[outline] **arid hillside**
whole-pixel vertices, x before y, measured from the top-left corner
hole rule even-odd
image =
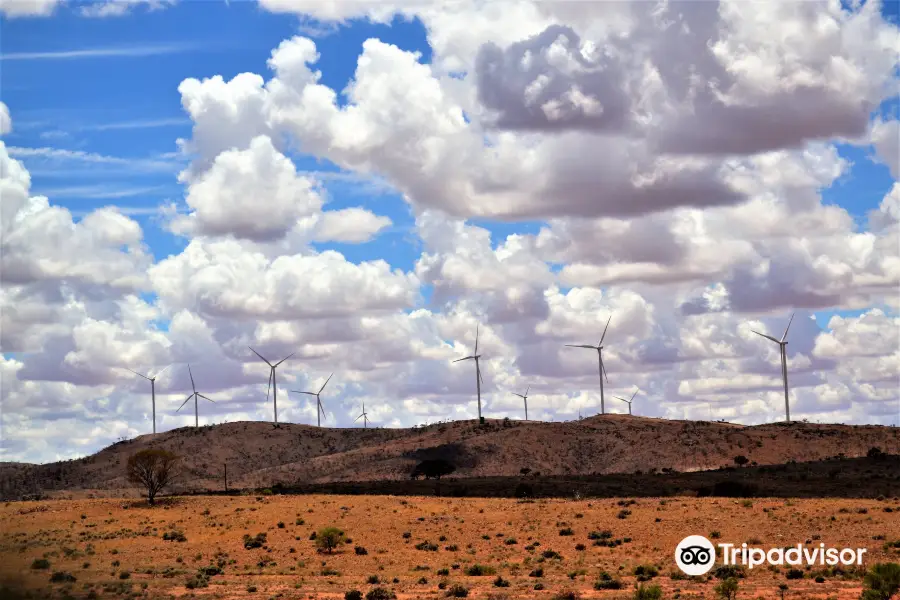
[[[263,422],[241,422],[197,428],[188,427],[117,443],[87,458],[42,465],[0,464],[0,495],[5,498],[63,490],[114,490],[130,488],[124,477],[128,455],[144,448],[165,448],[183,456],[186,473],[176,490],[223,489],[226,463],[229,487],[251,487],[344,481],[365,481],[407,478],[414,464],[426,458],[445,458],[458,466],[454,477],[514,476],[526,467],[543,475],[579,475],[646,472],[654,470],[700,471],[732,464],[738,454],[759,465],[814,461],[836,456],[859,457],[875,446],[887,453],[900,455],[900,430],[891,427],[806,424],[773,424],[748,427],[718,422],[673,421],[621,415],[607,415],[560,423],[487,420],[482,426],[471,420],[406,429],[340,429],[284,424],[277,428]]]

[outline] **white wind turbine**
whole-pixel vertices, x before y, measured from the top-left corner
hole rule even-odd
[[[214,403],[214,401],[206,396],[196,391],[196,389],[191,370],[189,364],[188,366],[189,374],[191,381],[193,393],[187,397],[183,404],[175,411],[178,412],[192,397],[195,402],[195,427],[199,427],[198,404],[198,398],[202,397],[207,400]]]
[[[333,372],[327,379],[318,392],[308,392],[304,391],[290,390],[296,393],[311,395],[315,396],[317,401],[317,426],[321,427],[321,418],[325,418],[325,412],[320,399],[320,395],[329,381],[333,375]]]
[[[627,403],[628,405],[629,415],[632,415],[632,406],[633,400],[637,393],[638,393],[639,389],[635,390],[631,398],[632,399],[627,399],[616,396],[614,396],[615,398]]]
[[[267,401],[270,388],[273,392],[274,416],[273,426],[278,427],[277,416],[277,397],[276,372],[276,368],[286,360],[294,355],[295,353],[289,355],[274,365],[248,345],[248,348],[252,351],[270,367],[270,371],[269,380],[267,388]]]
[[[605,414],[604,381],[604,376],[608,384],[608,377],[602,357],[603,342],[611,320],[611,316],[610,316],[599,342],[597,346],[589,345],[566,345],[567,347],[595,349],[598,352],[601,396],[601,414]]]
[[[361,418],[363,418],[364,422],[364,428],[367,428],[367,413],[365,410],[364,401],[362,404],[362,413],[353,421],[355,422],[359,420]]]
[[[153,427],[153,434],[156,434],[155,407],[155,380],[166,370],[172,365],[169,365],[161,370],[155,375],[151,377],[142,374],[127,368],[125,369],[151,382],[152,413]]]
[[[475,361],[476,369],[476,383],[478,406],[478,415],[480,423],[483,420],[481,407],[481,384],[484,382],[481,374],[479,362],[481,355],[478,354],[478,347],[479,327],[477,324],[476,329],[476,335],[475,348],[473,354],[453,361],[454,363],[472,359]]]
[[[781,339],[780,340],[768,335],[752,330],[751,331],[778,344],[780,353],[784,391],[786,418],[786,422],[790,423],[789,397],[788,390],[788,382],[786,356],[786,346],[789,342],[785,341],[795,313],[792,313],[788,324]]]
[[[530,391],[530,386],[528,386],[525,392],[525,394],[519,394],[515,392],[511,392],[515,395],[523,399],[524,403],[525,413],[525,419],[527,422],[528,418],[527,401],[528,393],[529,389]]]

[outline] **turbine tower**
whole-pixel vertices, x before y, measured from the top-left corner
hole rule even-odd
[[[364,401],[362,404],[362,413],[353,421],[355,422],[359,420],[359,418],[363,418],[364,420],[364,428],[367,428],[367,414],[365,410]]]
[[[530,391],[530,386],[528,386],[524,395],[513,392],[513,394],[523,399],[524,403],[525,413],[525,419],[527,422],[528,418],[527,401],[528,393],[529,389]]]
[[[316,397],[317,403],[317,426],[321,427],[321,419],[325,417],[325,412],[320,399],[320,395],[329,381],[333,375],[333,372],[322,386],[318,392],[311,392],[292,390],[293,392],[302,394],[313,395]]]
[[[151,382],[152,413],[153,427],[153,434],[156,434],[155,407],[155,381],[163,372],[169,368],[169,365],[160,371],[155,375],[153,377],[147,376],[127,368],[125,369]]]
[[[278,428],[277,413],[277,388],[275,374],[277,366],[278,366],[296,353],[292,353],[274,365],[248,345],[248,348],[252,351],[270,367],[270,372],[267,390],[267,395],[266,399],[268,400],[269,390],[271,388],[273,392],[274,416],[273,426]]]
[[[189,374],[191,381],[193,393],[189,395],[183,403],[176,411],[177,413],[192,397],[195,402],[195,427],[199,428],[198,403],[198,398],[203,398],[209,401],[214,403],[214,401],[204,395],[197,392],[190,368],[189,364],[188,366]]]
[[[633,400],[637,393],[638,393],[639,389],[633,393],[631,399],[627,399],[616,396],[614,396],[615,398],[627,403],[628,405],[629,415],[632,415],[632,406]]]
[[[752,330],[751,331],[778,344],[780,353],[784,391],[786,418],[786,422],[791,423],[789,405],[788,382],[786,356],[786,347],[789,342],[785,341],[795,313],[792,313],[788,324],[781,339],[779,340],[771,336]]]
[[[565,345],[568,347],[593,349],[598,352],[601,396],[601,414],[605,414],[604,380],[605,376],[607,384],[608,382],[608,377],[602,357],[603,341],[605,337],[612,316],[610,316],[599,342],[597,346],[587,345]]]
[[[472,359],[475,361],[476,369],[476,383],[478,406],[478,412],[479,422],[483,421],[481,406],[481,384],[484,382],[481,374],[479,361],[481,356],[478,353],[478,348],[479,326],[476,326],[476,335],[475,348],[473,354],[453,361],[454,363]]]

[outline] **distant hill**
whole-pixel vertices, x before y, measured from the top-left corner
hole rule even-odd
[[[604,415],[568,422],[530,422],[508,420],[462,421],[405,429],[322,428],[286,423],[276,429],[268,422],[240,422],[196,428],[187,427],[119,442],[85,458],[42,465],[0,463],[0,497],[13,500],[30,494],[85,490],[107,493],[131,489],[124,476],[128,455],[146,448],[165,448],[184,457],[185,475],[173,491],[222,489],[224,466],[227,462],[229,487],[243,487],[405,479],[418,461],[428,458],[444,458],[458,466],[452,477],[497,477],[518,475],[522,467],[545,476],[571,476],[675,470],[681,472],[708,470],[732,464],[735,456],[742,455],[758,465],[810,462],[837,456],[861,457],[874,446],[889,454],[900,454],[900,429],[883,426],[854,426],[799,423],[744,426],[721,422],[675,421],[623,415]]]

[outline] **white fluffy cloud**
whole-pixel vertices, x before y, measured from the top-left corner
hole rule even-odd
[[[62,0],[0,0],[0,14],[8,18],[23,17],[41,17],[50,16],[55,10]]]
[[[347,88],[327,87],[317,69],[321,48],[300,35],[279,43],[259,72],[185,80],[178,86],[182,107],[194,124],[189,138],[177,142],[191,162],[180,176],[188,214],[173,215],[167,225],[187,241],[182,251],[154,261],[139,223],[108,207],[78,218],[47,198],[31,196],[31,174],[0,145],[0,225],[3,234],[2,349],[26,354],[3,358],[4,457],[43,460],[95,450],[84,438],[93,419],[113,423],[97,440],[150,431],[145,384],[122,367],[145,372],[173,364],[157,385],[161,430],[193,423],[193,415],[172,412],[190,390],[188,362],[200,389],[218,401],[201,407],[201,422],[272,418],[265,397],[268,369],[246,346],[278,359],[297,353],[279,368],[279,419],[315,423],[315,406],[289,389],[311,390],[335,372],[324,397],[331,424],[350,425],[363,399],[375,423],[396,426],[475,415],[473,368],[450,362],[471,352],[478,329],[486,416],[520,415],[520,401],[508,392],[530,386],[530,417],[550,420],[597,412],[600,401],[596,353],[564,346],[598,342],[611,315],[604,351],[607,410],[628,411],[611,397],[637,391],[634,414],[674,418],[724,418],[752,424],[784,418],[778,348],[750,330],[780,333],[794,311],[788,350],[793,418],[894,424],[898,414],[900,235],[900,184],[895,183],[863,223],[846,201],[823,202],[823,190],[853,178],[854,165],[840,155],[837,142],[863,145],[897,177],[897,121],[872,117],[896,87],[897,27],[883,20],[875,1],[850,9],[835,0],[750,6],[738,1],[649,3],[481,2],[363,2],[260,0],[264,9],[349,26],[359,16],[386,24],[394,14],[418,18],[426,28],[433,59],[373,38],[363,42]],[[401,195],[415,216],[408,270],[395,268],[374,244],[364,261],[315,244],[369,242],[392,226],[375,197],[329,211],[325,178],[298,170],[294,162],[305,155],[356,177],[376,177]],[[79,442],[67,451],[43,432],[49,422]],[[859,311],[818,323],[811,311]],[[0,133],[12,125],[0,104]]]

